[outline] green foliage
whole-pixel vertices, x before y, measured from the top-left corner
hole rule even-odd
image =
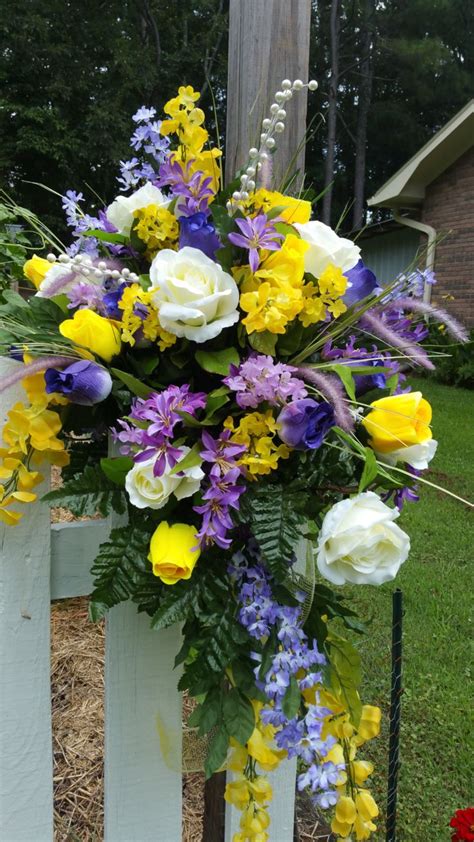
[[[435,370],[425,375],[431,379],[440,383],[470,389],[474,389],[474,328],[470,333],[470,341],[465,344],[455,344],[452,338],[444,332],[440,332],[438,324],[431,324],[430,334],[425,343],[429,350],[448,355],[439,357],[434,360],[436,366]]]
[[[52,505],[67,508],[77,517],[100,515],[104,517],[113,511],[123,515],[126,508],[124,492],[108,479],[98,465],[86,465],[84,470],[67,480],[62,487],[46,494],[42,499]]]
[[[30,257],[34,247],[31,238],[31,232],[27,231],[9,207],[0,201],[0,302],[3,291],[9,289],[12,283],[24,281],[23,266],[26,260]]]
[[[196,351],[195,356],[197,362],[206,372],[224,375],[228,375],[230,364],[238,365],[240,360],[238,352],[235,348],[231,347],[218,351]]]
[[[348,641],[331,631],[326,640],[326,649],[329,660],[329,670],[330,682],[334,691],[343,701],[351,715],[351,720],[357,728],[360,719],[361,709],[361,702],[358,691],[361,681],[360,656],[356,648]]]
[[[306,519],[300,512],[301,501],[291,488],[287,489],[282,484],[268,485],[261,485],[257,484],[248,488],[241,502],[240,519],[248,524],[259,545],[263,557],[272,573],[278,581],[283,581],[288,576],[288,564],[293,555]]]
[[[150,536],[150,532],[140,525],[132,523],[112,530],[108,542],[102,543],[92,568],[92,573],[94,577],[94,586],[89,607],[89,613],[91,620],[95,622],[103,617],[110,608],[117,604],[130,598],[145,580],[152,576],[151,566],[147,559]]]
[[[123,486],[125,481],[125,476],[133,466],[133,458],[126,456],[122,456],[118,457],[105,457],[100,460],[100,465],[107,478],[116,485]]]

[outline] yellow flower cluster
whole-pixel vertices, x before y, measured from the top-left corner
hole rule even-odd
[[[163,121],[159,131],[164,135],[177,134],[180,145],[185,147],[193,155],[199,154],[208,138],[208,132],[202,127],[205,117],[203,110],[196,107],[195,103],[200,99],[200,92],[194,91],[193,86],[179,86],[177,96],[169,100],[164,107],[164,111],[170,119]]]
[[[298,317],[304,327],[326,319],[328,310],[335,319],[347,309],[341,298],[346,291],[347,280],[340,269],[330,264],[322,274],[317,282],[304,283],[304,257],[309,245],[294,234],[288,234],[280,250],[266,253],[257,271],[253,274],[249,266],[234,268],[234,276],[241,289],[240,307],[247,314],[242,321],[249,333],[267,331],[276,334],[284,334],[289,323]]]
[[[280,458],[287,459],[291,453],[286,444],[275,444],[274,437],[278,430],[278,425],[270,409],[266,413],[254,412],[243,416],[236,428],[233,417],[229,416],[224,423],[224,427],[232,431],[231,441],[246,445],[246,451],[238,462],[247,468],[249,473],[248,478],[253,479],[260,475],[265,475],[276,469]]]
[[[151,204],[134,212],[134,216],[137,221],[134,226],[134,231],[142,242],[146,245],[147,249],[144,256],[151,261],[159,249],[170,248],[176,250],[179,236],[179,227],[176,217],[166,208]]]
[[[363,705],[360,720],[356,728],[352,722],[349,713],[340,699],[325,689],[319,688],[319,703],[333,712],[326,719],[323,737],[330,734],[338,740],[324,760],[330,760],[337,764],[345,762],[346,770],[342,775],[337,786],[339,797],[335,810],[335,815],[331,824],[331,830],[343,840],[350,838],[361,842],[368,839],[377,828],[373,821],[378,815],[379,811],[376,803],[371,794],[364,786],[367,779],[373,772],[373,764],[367,761],[356,759],[357,749],[367,741],[377,736],[380,730],[381,712],[377,706]]]
[[[135,335],[139,330],[143,330],[143,338],[153,342],[157,342],[159,348],[162,352],[176,343],[177,337],[165,330],[160,324],[157,310],[152,305],[150,292],[143,290],[139,283],[125,287],[118,305],[123,314],[121,323],[122,335],[122,340],[132,346],[136,343]],[[136,312],[141,304],[148,312],[144,319]]]
[[[10,510],[10,506],[16,502],[25,503],[35,502],[37,495],[31,490],[43,480],[43,476],[31,467],[47,460],[53,464],[61,466],[68,464],[69,457],[65,450],[64,442],[56,437],[61,429],[61,420],[57,412],[47,409],[52,397],[44,392],[44,376],[40,374],[24,379],[23,384],[32,403],[28,406],[21,402],[17,402],[8,413],[2,436],[5,446],[0,448],[0,481],[0,520],[9,525],[15,525],[22,518],[22,513]]]
[[[161,134],[165,135],[176,134],[178,138],[178,149],[171,158],[183,163],[190,162],[190,175],[198,171],[212,178],[211,188],[215,194],[219,188],[220,176],[220,169],[217,161],[221,156],[221,151],[216,148],[204,151],[203,148],[208,140],[209,135],[202,125],[204,121],[204,112],[195,106],[200,97],[200,93],[195,91],[192,86],[181,86],[178,90],[178,95],[167,102],[163,110],[171,118],[162,122],[160,129]]]
[[[240,832],[234,834],[233,842],[267,842],[269,836],[266,830],[271,822],[268,813],[268,803],[272,798],[272,789],[267,778],[256,771],[256,763],[265,771],[273,771],[286,756],[286,752],[275,749],[273,745],[275,730],[272,726],[263,724],[260,718],[261,702],[252,702],[256,719],[254,731],[245,747],[231,739],[233,750],[227,765],[234,773],[234,779],[226,785],[225,799],[243,813],[240,822]]]

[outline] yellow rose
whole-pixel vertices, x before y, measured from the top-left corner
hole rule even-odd
[[[252,197],[252,203],[254,203],[255,207],[266,212],[274,207],[282,207],[279,217],[289,224],[305,224],[310,220],[312,209],[311,203],[305,200],[282,194],[276,191],[270,191],[260,187]]]
[[[33,257],[26,261],[23,267],[23,271],[26,278],[38,289],[48,271],[50,270],[52,265],[49,261],[34,254]]]
[[[370,444],[374,450],[380,453],[388,453],[406,447],[423,443],[432,439],[432,434],[429,426],[432,416],[432,410],[430,404],[422,396],[422,392],[410,392],[410,393],[385,397],[371,403],[372,411],[361,421],[371,437]]]
[[[189,579],[201,552],[197,544],[196,529],[192,526],[180,523],[171,525],[164,521],[159,524],[152,537],[150,544],[150,552],[147,558],[151,561],[153,568],[153,573],[166,584],[172,585],[182,579]]]
[[[73,318],[63,321],[59,327],[61,335],[88,349],[107,362],[120,352],[121,346],[120,332],[114,324],[109,320],[88,309],[80,309],[74,314]]]

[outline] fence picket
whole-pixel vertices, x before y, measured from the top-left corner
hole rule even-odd
[[[180,632],[178,626],[157,633],[149,629],[149,617],[137,614],[136,605],[125,603],[109,611],[106,630],[105,733],[105,842],[181,842],[181,780],[182,714],[181,695],[176,688],[179,672],[172,673],[174,658],[180,647]]]
[[[53,803],[50,670],[50,514],[48,505],[37,503],[29,508],[21,522],[15,527],[0,525],[0,839],[5,842],[51,842],[53,835]],[[0,396],[0,421],[2,425],[9,408],[17,401],[26,399],[19,384]],[[2,361],[2,373],[8,374],[19,363]],[[38,490],[39,495],[47,491],[46,481]]]

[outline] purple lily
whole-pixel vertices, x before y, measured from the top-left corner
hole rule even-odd
[[[283,235],[277,232],[272,222],[268,221],[266,214],[262,213],[252,218],[236,219],[236,223],[240,229],[241,233],[230,233],[228,236],[229,241],[234,245],[249,251],[249,262],[252,272],[256,272],[260,262],[259,249],[273,250],[277,250],[281,247],[279,241],[284,239]]]

